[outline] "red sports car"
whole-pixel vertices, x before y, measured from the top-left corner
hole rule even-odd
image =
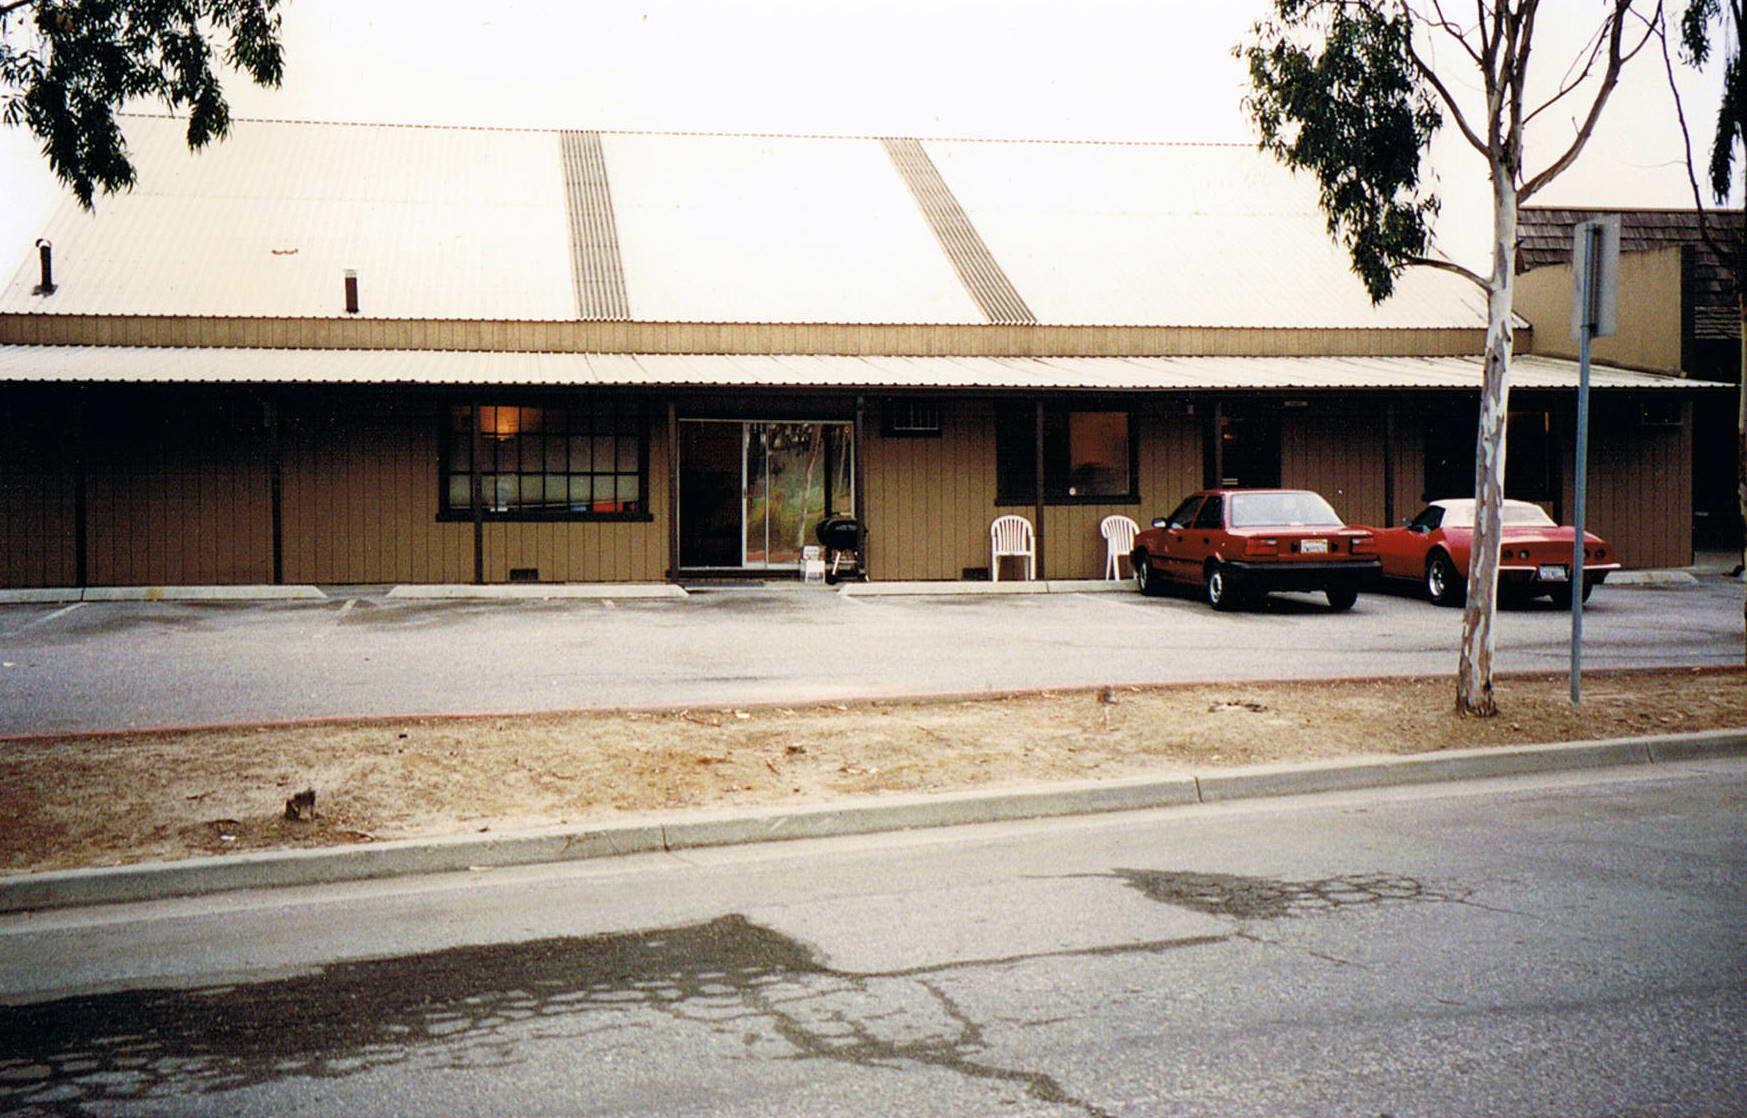
[[[1331,608],[1340,612],[1354,605],[1362,581],[1377,574],[1379,566],[1370,529],[1347,527],[1326,500],[1314,492],[1299,490],[1213,490],[1203,490],[1187,497],[1169,517],[1153,520],[1151,528],[1138,533],[1130,558],[1139,590],[1150,595],[1162,593],[1167,582],[1199,586],[1214,609],[1233,610],[1252,596],[1275,590],[1324,591]]]
[[[1474,499],[1435,500],[1401,527],[1375,531],[1376,545],[1385,577],[1422,582],[1432,601],[1443,606],[1463,603],[1472,550]],[[1545,595],[1564,608],[1570,608],[1574,529],[1557,525],[1537,504],[1506,499],[1502,509],[1502,539],[1499,584],[1501,598],[1525,599]],[[1586,531],[1582,600],[1587,601],[1594,587],[1604,581],[1608,573],[1620,569],[1607,542]]]

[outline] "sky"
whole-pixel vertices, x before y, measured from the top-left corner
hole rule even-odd
[[[234,75],[226,86],[235,117],[475,126],[1109,141],[1255,142],[1241,105],[1246,73],[1231,51],[1267,6],[1262,0],[553,0],[365,0],[283,0],[286,77],[280,89],[261,89]],[[1560,205],[1691,207],[1693,198],[1663,57],[1654,45],[1629,67],[1584,158],[1534,202]],[[26,258],[50,211],[63,197],[26,131],[0,127],[0,270]],[[1448,256],[1486,272],[1491,212],[1483,162],[1447,129],[1432,153],[1445,208],[1435,232]],[[1558,82],[1592,30],[1598,5],[1584,0],[1547,0],[1536,36],[1543,81]],[[1719,77],[1690,70],[1674,61],[1700,164],[1716,109]],[[1574,134],[1573,108],[1548,113],[1530,138],[1530,163],[1547,162]]]

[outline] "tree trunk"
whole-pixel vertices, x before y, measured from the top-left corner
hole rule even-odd
[[[1506,454],[1510,359],[1513,342],[1512,304],[1514,281],[1514,253],[1517,234],[1517,189],[1512,172],[1496,165],[1493,172],[1494,222],[1493,268],[1489,284],[1489,314],[1477,441],[1475,480],[1475,523],[1463,621],[1456,704],[1458,714],[1488,718],[1498,713],[1493,691],[1492,670]]]

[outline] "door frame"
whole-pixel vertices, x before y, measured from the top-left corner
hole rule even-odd
[[[751,487],[748,463],[750,440],[755,428],[801,424],[843,428],[850,458],[845,471],[826,443],[824,449],[825,515],[846,511],[860,519],[862,514],[863,475],[860,449],[863,430],[862,411],[859,398],[854,419],[801,416],[721,416],[699,415],[681,417],[674,405],[669,404],[668,415],[672,462],[670,484],[670,579],[691,575],[758,578],[787,573],[798,574],[799,564],[750,565],[746,557],[747,503]],[[685,424],[731,424],[740,428],[739,532],[741,561],[735,566],[700,566],[683,564],[682,535],[686,514],[681,495],[683,469],[683,429]],[[831,478],[834,470],[843,470],[849,489],[847,510],[833,507]]]

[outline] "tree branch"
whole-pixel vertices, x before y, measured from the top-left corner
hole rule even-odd
[[[1431,8],[1437,18],[1424,21],[1430,26],[1434,27],[1455,41],[1478,68],[1483,61],[1467,40],[1467,34],[1452,20],[1444,14],[1441,0],[1431,0]]]
[[[1712,235],[1695,169],[1691,139],[1668,47],[1666,32],[1659,35],[1671,94],[1673,98],[1685,150],[1685,164],[1695,204],[1701,240],[1718,259],[1726,259],[1726,255]]]
[[[1575,161],[1592,135],[1605,105],[1617,85],[1622,64],[1638,53],[1648,41],[1654,29],[1664,23],[1663,5],[1660,1],[1647,21],[1646,36],[1629,52],[1622,52],[1621,45],[1624,35],[1624,18],[1630,8],[1631,0],[1615,0],[1609,35],[1608,66],[1589,112],[1572,143],[1558,160],[1525,183],[1518,193],[1520,201],[1525,201],[1559,175]]]
[[[1587,47],[1588,55],[1580,67],[1574,65],[1572,69],[1576,71],[1576,77],[1569,77],[1556,93],[1534,109],[1525,117],[1525,126],[1533,122],[1538,116],[1547,111],[1578,88],[1589,78],[1595,67],[1596,61],[1601,57],[1606,37],[1605,28],[1599,29]]]
[[[1463,277],[1473,283],[1484,294],[1490,294],[1490,282],[1472,270],[1452,261],[1439,258],[1422,256],[1407,258],[1402,262],[1409,266],[1424,267],[1447,272]]]
[[[1407,48],[1410,60],[1419,74],[1435,91],[1463,136],[1476,151],[1483,155],[1488,153],[1487,143],[1473,128],[1449,89],[1431,66],[1420,54],[1410,41]],[[1464,41],[1464,48],[1472,51]]]

